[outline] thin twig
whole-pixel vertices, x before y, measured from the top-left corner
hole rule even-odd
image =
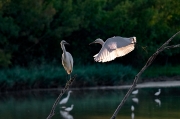
[[[164,50],[164,49],[168,49],[173,48],[180,47],[180,44],[177,45],[167,46],[172,39],[178,34],[180,33],[180,31],[175,34],[160,47],[148,60],[145,65],[135,77],[134,81],[132,85],[125,96],[124,97],[118,106],[111,118],[111,119],[115,119],[118,113],[123,105],[124,104],[131,93],[136,86],[137,84],[137,82],[140,76],[148,67],[149,66],[150,66],[158,54]]]
[[[66,84],[64,88],[64,89],[61,90],[61,92],[58,97],[54,103],[49,115],[46,119],[50,119],[54,116],[55,112],[55,109],[60,100],[60,99],[64,93],[68,90],[70,85],[72,84],[76,77],[76,75],[72,78],[70,78],[70,79]]]

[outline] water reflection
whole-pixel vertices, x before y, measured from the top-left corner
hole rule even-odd
[[[73,94],[69,98],[66,105],[60,105],[56,108],[55,113],[53,119],[74,119],[72,118],[79,119],[106,119],[111,117],[117,106],[124,96],[127,93],[128,89],[111,89],[107,90],[73,90]],[[133,118],[153,119],[151,118],[158,119],[176,119],[180,118],[180,112],[179,114],[180,106],[180,98],[179,91],[180,93],[180,88],[161,88],[161,92],[160,97],[153,96],[156,91],[157,93],[158,88],[140,88],[138,95],[132,95],[127,100],[121,109],[119,113],[117,118],[129,119],[130,118],[135,119]],[[0,119],[45,119],[49,114],[53,104],[61,91],[32,91],[30,92],[4,93],[0,93]],[[70,112],[65,111],[66,108],[72,108]],[[134,106],[134,111],[131,110],[131,106]],[[62,99],[67,97],[67,95],[63,95]],[[73,106],[70,105],[75,105]]]
[[[132,101],[138,104],[139,103],[139,99],[134,97],[133,99],[132,97]]]
[[[158,96],[159,96],[161,92],[161,89],[157,89],[159,90],[153,95]]]
[[[135,116],[133,112],[131,114],[131,119],[134,119]]]
[[[131,107],[131,111],[135,111],[133,110],[135,109],[133,105]]]
[[[73,116],[70,114],[68,113],[70,112],[64,111],[60,111],[61,116],[65,119],[73,119]]]
[[[133,95],[137,95],[139,90],[137,89],[132,92]]]
[[[59,104],[63,105],[61,104],[66,104],[69,99],[70,95],[72,92],[73,91],[68,91],[68,93],[67,97],[62,99],[59,103]]]
[[[155,99],[155,101],[158,105],[160,108],[161,104],[161,101],[159,99]]]

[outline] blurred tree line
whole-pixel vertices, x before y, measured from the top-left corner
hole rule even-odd
[[[0,0],[0,67],[11,67],[16,65],[25,66],[35,64],[39,64],[43,62],[49,63],[53,61],[61,62],[61,57],[62,51],[59,44],[61,40],[65,40],[70,43],[70,46],[66,46],[66,48],[73,56],[76,64],[90,64],[94,62],[92,56],[96,54],[100,50],[101,46],[99,45],[95,45],[89,46],[89,43],[93,41],[97,38],[101,38],[105,40],[110,37],[115,36],[129,37],[136,36],[137,42],[136,50],[125,57],[119,58],[114,61],[136,66],[144,63],[147,59],[157,48],[174,34],[180,30],[180,4],[179,0]],[[177,64],[180,59],[180,49],[178,48],[174,50],[168,50],[160,54],[157,61],[158,63],[163,64],[170,62]],[[173,40],[173,44],[177,44],[179,41],[180,35]],[[147,48],[144,50],[140,47],[142,46]]]

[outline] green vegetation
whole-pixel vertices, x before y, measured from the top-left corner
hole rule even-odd
[[[143,77],[150,78],[158,77],[165,76],[173,77],[174,76],[180,76],[180,65],[173,66],[171,65],[160,66],[156,65],[157,66],[152,66],[150,67],[144,72]]]
[[[51,88],[63,88],[66,82],[69,78],[61,64],[55,64],[47,65],[43,65],[35,66],[27,68],[19,67],[15,67],[7,69],[1,70],[0,71],[1,78],[0,79],[0,87],[1,91],[11,90],[30,89],[37,89],[42,88],[40,89]],[[80,65],[74,66],[74,70],[72,75],[77,75],[77,78],[76,78],[74,83],[73,83],[72,87],[82,87],[103,86],[112,86],[119,85],[132,84],[133,80],[138,71],[139,70],[130,66],[126,66],[119,64],[96,64],[94,65],[90,65],[84,66]],[[142,78],[151,78],[165,76],[169,77],[176,76],[180,76],[180,66],[151,66],[143,73]]]
[[[163,43],[179,30],[180,22],[180,4],[179,0],[150,0],[86,0],[48,0],[44,1],[40,0],[12,0],[8,1],[0,0],[0,68],[9,67],[13,67],[18,65],[23,66],[29,66],[32,62],[36,62],[38,65],[44,58],[48,63],[54,60],[60,59],[62,51],[60,47],[59,42],[64,39],[72,45],[67,46],[67,50],[71,52],[76,63],[87,64],[93,63],[93,59],[92,57],[101,47],[96,45],[89,46],[88,44],[97,38],[101,38],[105,40],[110,37],[117,36],[129,37],[136,36],[137,38],[138,45],[134,52],[123,58],[116,60],[116,62],[127,63],[130,65],[139,65],[145,62],[150,55]],[[160,54],[160,59],[159,63],[163,64],[168,63],[179,63],[180,57],[180,49],[178,48],[175,50],[168,50]],[[180,36],[178,36],[173,40],[173,44],[179,43]],[[140,46],[147,46],[146,53]],[[137,60],[131,61],[132,57]]]
[[[5,90],[16,90],[25,89],[52,88],[63,87],[65,84],[68,79],[69,81],[69,79],[65,72],[63,67],[62,67],[60,63],[59,65],[43,65],[37,66],[32,68],[32,67],[28,68],[16,67],[9,69],[4,70],[0,70],[0,76],[1,74],[0,83],[0,88],[2,91]],[[135,69],[134,69],[130,66],[117,65],[113,64],[111,65],[99,65],[79,66],[75,66],[74,73],[72,74],[77,74],[77,77],[74,83],[73,82],[73,87],[93,86],[108,85],[116,85],[130,83],[136,73]]]

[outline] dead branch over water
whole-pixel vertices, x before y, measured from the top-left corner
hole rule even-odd
[[[127,93],[122,100],[115,111],[111,118],[111,119],[115,119],[118,113],[123,105],[124,104],[131,93],[136,86],[137,84],[137,82],[142,73],[150,66],[158,54],[166,49],[175,48],[180,47],[180,44],[168,46],[169,42],[177,35],[180,33],[180,31],[175,34],[168,40],[158,49],[157,50],[148,60],[145,65],[135,77],[134,81],[131,87],[128,91]]]
[[[62,96],[69,88],[72,84],[76,77],[76,75],[71,78],[70,79],[66,84],[64,88],[64,89],[61,90],[61,92],[58,97],[54,103],[49,115],[46,119],[50,119],[54,116],[55,112],[55,109],[60,100],[60,99]]]

